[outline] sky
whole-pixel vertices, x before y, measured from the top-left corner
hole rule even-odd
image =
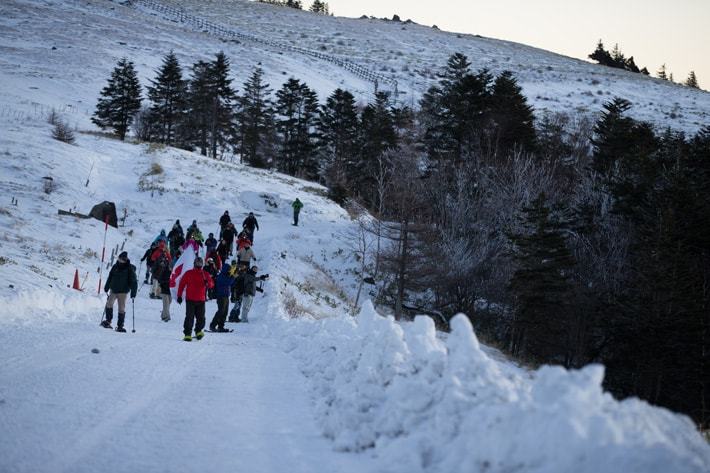
[[[695,71],[702,88],[710,91],[710,0],[436,0],[327,0],[331,10],[337,16],[358,17],[364,15],[390,18],[397,13],[402,20],[410,19],[424,25],[436,25],[442,30],[475,34],[527,44],[583,60],[594,50],[599,39],[603,39],[606,49],[611,50],[617,42],[625,56],[633,56],[640,69],[645,66],[654,76],[663,63],[677,82],[684,82],[691,70]]]

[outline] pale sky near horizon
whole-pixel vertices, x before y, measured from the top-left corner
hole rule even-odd
[[[647,67],[653,77],[664,62],[668,72],[673,72],[675,82],[684,82],[690,71],[694,70],[703,89],[710,90],[710,0],[456,0],[326,0],[335,16],[358,17],[364,15],[390,18],[397,13],[403,21],[409,19],[428,26],[435,24],[442,30],[474,34],[523,43],[584,60],[595,48],[601,38],[609,51],[617,42],[626,57],[633,56],[639,68]],[[304,7],[310,6],[309,0],[304,0]]]

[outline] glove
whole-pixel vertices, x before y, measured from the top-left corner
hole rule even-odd
[[[182,304],[183,300],[182,297],[178,297],[177,300],[178,304]]]
[[[257,287],[256,289],[255,287],[256,291],[257,291],[261,293],[263,293],[264,292],[262,288]]]

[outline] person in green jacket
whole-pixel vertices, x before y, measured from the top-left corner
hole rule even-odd
[[[113,306],[116,300],[118,301],[118,316],[116,332],[126,332],[125,327],[124,329],[126,301],[129,291],[131,299],[135,299],[137,291],[137,279],[135,266],[131,264],[126,251],[119,254],[117,263],[114,264],[110,271],[104,287],[104,291],[109,294],[105,309],[105,318],[100,325],[111,330],[111,323],[113,316]]]
[[[299,198],[296,198],[294,202],[292,203],[293,211],[294,226],[298,226],[299,215],[301,208],[302,210],[303,205]]]

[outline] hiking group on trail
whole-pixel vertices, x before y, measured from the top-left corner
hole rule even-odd
[[[227,210],[219,220],[219,240],[210,232],[206,241],[195,219],[184,234],[180,220],[176,220],[170,232],[161,231],[139,261],[147,265],[143,285],[151,284],[149,298],[162,300],[161,321],[170,322],[170,306],[173,298],[181,305],[185,301],[185,316],[183,326],[183,340],[202,339],[206,323],[206,302],[213,299],[217,301],[217,309],[209,325],[209,332],[232,332],[224,323],[248,322],[248,317],[256,292],[263,292],[262,283],[269,278],[268,274],[257,276],[258,267],[251,263],[258,260],[253,249],[254,233],[260,229],[253,211],[242,222],[242,229],[238,234]],[[138,290],[138,280],[135,265],[131,264],[127,252],[122,251],[109,273],[104,289],[107,294],[107,301],[102,317],[101,326],[112,329],[113,307],[118,300],[118,315],[116,331],[125,332],[126,303],[129,293],[133,304]],[[298,214],[303,205],[298,198],[292,204],[294,211],[294,225],[298,225]],[[203,247],[205,254],[204,258],[199,255]],[[230,301],[234,306],[229,310]]]

